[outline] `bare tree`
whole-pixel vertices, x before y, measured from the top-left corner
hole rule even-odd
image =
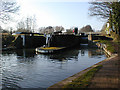
[[[32,32],[35,32],[35,27],[37,26],[36,22],[36,18],[35,14],[32,18]]]
[[[103,19],[108,19],[110,15],[110,11],[112,10],[111,4],[112,6],[112,2],[90,2],[91,6],[90,5],[89,12],[90,16],[96,16]]]
[[[55,26],[54,28],[56,32],[59,31],[63,31],[64,29],[64,27],[60,26]]]
[[[32,18],[31,17],[27,17],[25,22],[26,26],[26,29],[30,31],[31,31],[32,27]]]
[[[28,16],[28,17],[23,20],[23,18],[19,23],[18,21],[17,28],[18,31],[27,32],[34,32],[36,25],[36,20],[35,16],[31,17],[33,16]]]
[[[36,31],[35,30],[36,25],[37,27],[36,22],[36,20],[35,15],[33,16],[27,17],[25,22],[26,24],[26,29],[32,32]]]
[[[118,0],[114,0],[117,2],[90,2],[91,6],[90,5],[89,12],[90,16],[95,16],[99,17],[103,19],[107,19],[108,23],[109,21],[110,26],[109,26],[113,32],[114,30],[115,32],[115,33],[120,35],[120,0],[118,3]],[[115,27],[114,29],[113,31],[113,27]]]
[[[21,20],[22,21],[18,22],[17,27],[17,31],[23,32],[25,29],[25,22]]]
[[[31,30],[31,19],[27,17],[24,21],[23,19],[17,23],[17,31],[22,32],[30,32]]]
[[[19,5],[18,7],[16,2],[11,2],[7,0],[0,0],[0,21],[4,22],[11,19],[11,14],[16,13],[19,9]]]

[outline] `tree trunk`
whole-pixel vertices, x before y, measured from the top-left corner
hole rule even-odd
[[[120,35],[120,24],[118,24],[118,35]]]

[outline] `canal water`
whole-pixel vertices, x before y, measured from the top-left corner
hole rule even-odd
[[[62,52],[56,54],[46,55],[42,54],[38,54],[33,50],[35,49],[21,49],[14,51],[3,51],[1,56],[2,58],[2,87],[5,88],[27,88],[46,88],[58,82],[83,70],[105,59],[106,57],[106,56],[103,51],[103,50],[96,48],[90,48],[86,45],[82,45],[79,47],[77,47],[73,49],[66,50]]]

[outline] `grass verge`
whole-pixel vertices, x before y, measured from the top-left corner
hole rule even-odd
[[[97,66],[93,68],[78,78],[77,78],[70,83],[66,84],[68,85],[63,86],[63,89],[69,88],[73,89],[78,88],[87,88],[90,83],[91,80],[94,75],[102,66],[103,65],[97,65]]]
[[[106,49],[112,53],[116,53],[115,46],[114,46],[112,41],[108,40],[94,40],[94,42],[103,43],[101,44],[106,44],[107,45]]]

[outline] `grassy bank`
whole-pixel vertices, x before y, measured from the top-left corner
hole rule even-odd
[[[112,31],[111,30],[110,35],[104,33],[104,36],[114,39],[112,40],[93,40],[96,42],[103,43],[101,44],[106,44],[107,47],[106,48],[109,52],[114,53],[118,53],[119,51],[118,50],[120,47],[120,35],[116,34],[116,33]],[[102,32],[102,34],[103,34],[103,33]]]
[[[117,46],[116,48],[114,44],[116,43],[110,40],[94,40],[94,41],[99,43],[106,44],[107,47],[105,48],[112,53],[116,53],[116,50]]]
[[[90,83],[90,81],[94,75],[102,66],[103,65],[99,65],[95,67],[90,70],[78,78],[74,79],[71,83],[69,83],[62,88],[64,89],[69,88],[73,89],[80,88],[87,88]]]

